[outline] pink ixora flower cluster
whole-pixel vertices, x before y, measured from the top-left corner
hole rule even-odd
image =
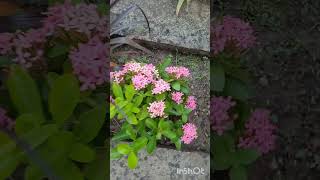
[[[249,119],[245,125],[246,130],[245,131],[244,136],[240,137],[238,146],[242,148],[250,148],[258,150],[260,153],[265,154],[274,149],[275,147],[275,143],[276,137],[275,133],[276,129],[276,126],[271,123],[270,118],[270,111],[269,111],[265,109],[256,109],[251,115],[250,119]]]
[[[163,117],[165,115],[164,111],[165,107],[165,102],[163,101],[157,101],[150,103],[148,108],[147,108],[151,118],[159,117]]]
[[[197,104],[196,103],[196,98],[193,96],[189,96],[187,99],[186,104],[186,108],[193,110],[196,109]]]
[[[182,99],[183,93],[181,92],[173,92],[171,93],[172,99],[172,100],[176,102],[177,104],[181,104],[183,101],[183,97]]]
[[[9,130],[13,130],[15,123],[11,118],[6,115],[7,111],[2,108],[0,108],[0,125],[1,127],[6,129]]]
[[[154,86],[155,86],[153,90],[152,89],[152,94],[160,94],[164,92],[169,91],[171,90],[170,85],[170,84],[162,79],[158,79],[160,80],[154,81]]]
[[[18,31],[15,33],[1,33],[0,36],[0,54],[3,55],[14,56],[14,57],[13,61],[18,64],[26,68],[30,68],[35,62],[40,61],[43,59],[43,54],[44,54],[43,50],[42,50],[46,41],[45,31],[42,29],[31,29],[25,32]]]
[[[189,77],[190,73],[188,68],[185,67],[171,66],[166,68],[165,67],[165,71],[169,74],[173,76],[177,79],[185,77]]]
[[[107,57],[106,43],[105,45],[98,37],[94,37],[87,43],[83,44],[79,44],[79,47],[74,49],[70,52],[69,57],[72,63],[74,74],[78,75],[78,78],[81,83],[81,90],[95,89],[97,85],[101,85],[107,81],[107,62],[108,64]]]
[[[198,137],[197,134],[197,129],[195,125],[191,123],[186,123],[186,124],[182,126],[183,132],[183,136],[181,137],[181,141],[186,144],[190,144],[192,141]]]
[[[213,97],[211,100],[211,105],[210,110],[211,108],[210,114],[212,129],[217,132],[218,135],[222,135],[225,130],[228,130],[233,123],[233,118],[229,116],[230,110],[236,103],[230,99],[232,98],[230,97],[225,98],[223,97]]]
[[[97,5],[93,4],[80,3],[76,5],[73,5],[70,0],[66,0],[64,4],[58,4],[49,8],[47,13],[45,13],[47,16],[44,21],[44,28],[47,32],[47,34],[53,34],[58,28],[62,28],[67,31],[73,30],[84,34],[90,38],[96,36],[100,36],[98,37],[104,38],[109,36],[108,25],[108,20],[107,16],[103,16],[98,13]]]
[[[252,47],[255,43],[256,39],[254,35],[254,32],[251,26],[247,23],[238,18],[236,18],[229,16],[224,16],[222,22],[218,23],[213,26],[211,33],[212,40],[210,41],[212,42],[211,46],[213,50],[214,54],[217,54],[225,49],[225,47],[231,43],[241,50],[243,50]]]

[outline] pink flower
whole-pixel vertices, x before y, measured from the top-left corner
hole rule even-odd
[[[133,75],[132,80],[133,84],[136,90],[140,90],[144,88],[149,84],[151,83],[151,82],[148,77],[142,74],[138,74],[134,76]]]
[[[59,4],[49,8],[47,13],[45,13],[48,17],[44,21],[44,26],[47,31],[47,34],[52,35],[57,28],[62,28],[67,31],[73,30],[82,33],[86,35],[90,38],[96,36],[101,37],[99,38],[104,38],[109,36],[108,25],[108,20],[107,16],[102,16],[98,13],[97,6],[93,4],[80,3],[74,6],[70,1],[65,1],[65,4]]]
[[[78,78],[81,83],[81,90],[95,89],[97,85],[101,85],[107,81],[107,62],[108,64],[107,57],[107,51],[106,44],[102,43],[98,37],[94,37],[87,43],[83,44],[79,44],[78,49],[74,49],[70,52],[69,57],[71,60],[74,72],[78,77]]]
[[[160,94],[166,91],[170,91],[170,84],[163,80],[164,79],[160,79],[154,82],[154,84],[155,86],[153,90],[152,89],[152,94]]]
[[[13,130],[15,123],[11,118],[6,115],[7,111],[1,108],[0,109],[0,125],[1,127],[6,129],[9,130]]]
[[[158,78],[159,74],[158,76],[158,71],[157,71],[155,66],[152,64],[147,64],[143,66],[140,69],[140,73],[144,74],[149,80],[153,82],[154,80],[154,78]]]
[[[171,94],[173,102],[174,100],[177,104],[181,104],[183,100],[182,98],[183,94],[184,93],[178,92],[174,92],[172,93]]]
[[[115,82],[119,84],[120,83],[124,80],[124,77],[126,73],[124,72],[126,71],[119,71],[115,72],[110,72],[110,79],[111,79]]]
[[[10,33],[0,33],[0,54],[5,55],[12,51],[13,44],[12,41],[14,37],[14,34]]]
[[[238,18],[234,18],[230,16],[225,16],[222,21],[221,23],[215,24],[211,33],[212,33],[211,38],[212,36],[211,44],[214,54],[221,52],[225,49],[228,44],[232,43],[241,50],[243,50],[252,47],[255,43],[256,38],[255,38],[253,29],[252,28],[248,23],[244,22],[240,19]]]
[[[148,104],[151,105],[147,108],[151,118],[159,117],[163,117],[165,115],[164,112],[165,106],[165,102],[163,101],[155,101],[155,102]]]
[[[232,101],[231,102],[231,97],[226,98],[222,97],[213,97],[211,100],[211,107],[210,116],[212,123],[212,129],[217,132],[218,135],[222,135],[224,131],[231,127],[233,123],[233,118],[229,116],[229,112],[231,108],[235,106],[236,103]]]
[[[196,109],[197,103],[196,105],[196,100],[194,96],[189,96],[186,103],[186,108],[193,110]]]
[[[197,129],[195,125],[191,123],[186,123],[186,124],[182,126],[183,132],[183,136],[181,137],[181,141],[186,144],[190,144],[192,141],[198,137],[197,134]]]
[[[133,62],[129,62],[131,63],[126,63],[123,68],[124,71],[127,72],[139,73],[141,69],[141,64],[139,63]]]
[[[164,70],[169,74],[175,76],[175,78],[180,79],[178,78],[187,77],[190,75],[189,69],[188,69],[184,67],[183,67],[172,66],[168,67]]]
[[[274,149],[275,147],[275,143],[276,137],[275,132],[277,128],[271,123],[270,118],[270,111],[269,111],[265,109],[256,109],[251,115],[250,119],[246,122],[245,127],[246,129],[244,135],[240,137],[238,146],[242,148],[250,148],[258,150],[260,153],[265,154]]]

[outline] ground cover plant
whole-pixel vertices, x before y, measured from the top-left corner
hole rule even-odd
[[[188,79],[191,75],[189,69],[181,66],[169,66],[171,63],[171,58],[167,57],[163,62],[156,67],[152,64],[146,64],[134,62],[126,63],[121,70],[117,71],[111,72],[111,77],[112,81],[111,90],[110,118],[121,126],[120,130],[113,135],[112,142],[117,143],[114,149],[111,150],[111,159],[116,159],[124,156],[128,156],[128,167],[132,169],[138,165],[138,152],[145,148],[148,153],[152,154],[156,148],[159,141],[164,140],[171,142],[177,149],[181,149],[181,143],[189,144],[197,138],[197,127],[192,123],[188,123],[189,115],[197,106],[195,97],[191,95],[188,85]],[[125,140],[128,142],[118,142]]]
[[[24,31],[19,30],[13,33],[0,33],[0,60],[1,64],[0,103],[0,180],[17,176],[21,179],[32,180],[48,178],[53,179],[75,180],[88,179],[105,179],[108,175],[108,150],[106,142],[107,130],[105,118],[106,114],[107,84],[108,47],[109,37],[107,11],[105,4],[89,4],[78,1],[66,1],[62,3],[54,3],[45,14],[41,27]]]
[[[211,62],[211,108],[210,115],[212,132],[211,133],[211,162],[213,177],[224,179],[228,177],[232,180],[243,180],[247,179],[247,167],[260,157],[275,149],[276,145],[276,139],[277,127],[274,122],[275,116],[272,115],[270,110],[263,108],[257,108],[251,105],[249,100],[253,95],[251,80],[251,76],[246,67],[246,59],[242,57],[244,53],[256,44],[255,34],[252,28],[249,24],[238,18],[227,16],[223,16],[215,20],[212,25],[211,34],[212,61]],[[221,173],[226,176],[220,178]]]

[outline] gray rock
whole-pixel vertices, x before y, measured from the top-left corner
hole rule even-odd
[[[146,23],[142,14],[138,10],[129,14],[127,18],[123,20],[120,26],[126,26],[130,25],[131,28],[121,33],[121,34],[133,36],[134,38],[156,42],[164,43],[189,48],[209,51],[209,47],[210,1],[206,0],[193,0],[187,8],[185,4],[181,9],[179,16],[174,15],[177,3],[176,0],[134,0],[121,0],[111,10],[111,19],[113,19],[119,14],[132,4],[136,4],[142,8],[149,20],[151,29],[151,34],[148,34]]]
[[[198,152],[189,152],[179,151],[172,149],[161,148],[157,148],[154,153],[155,154],[150,155],[144,151],[139,152],[139,161],[137,169],[132,170],[127,167],[127,159],[128,158],[124,157],[118,160],[111,160],[111,180],[121,179],[132,180],[142,179],[151,180],[191,180],[195,179],[200,180],[210,180],[210,157],[208,153]],[[201,169],[203,169],[203,174],[201,173]]]

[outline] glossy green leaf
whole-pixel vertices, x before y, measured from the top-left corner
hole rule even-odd
[[[172,140],[173,140],[177,137],[175,132],[174,132],[170,130],[166,130],[162,132],[163,135]]]
[[[142,96],[144,95],[140,95],[136,96],[136,98],[134,100],[134,105],[137,107],[139,107],[142,102],[144,97]]]
[[[125,155],[129,154],[129,151],[130,153],[132,149],[131,148],[128,144],[118,144],[117,146],[117,150],[120,154],[124,154]]]
[[[156,147],[156,136],[151,136],[149,139],[149,141],[146,147],[146,151],[150,154],[152,154],[154,151]]]
[[[132,84],[130,85],[126,85],[125,88],[125,96],[127,100],[127,101],[131,101],[136,92],[136,90],[135,90],[133,85]]]
[[[213,147],[213,160],[214,164],[212,164],[215,169],[218,170],[224,170],[229,168],[234,162],[234,141],[232,137],[229,135],[225,134],[222,136],[217,136],[213,137],[213,141],[211,142]]]
[[[179,91],[180,91],[181,87],[180,82],[176,81],[171,84],[171,85],[174,90]]]
[[[29,165],[29,167],[28,165],[25,171],[24,178],[26,180],[42,180],[44,177],[43,173],[40,169],[33,165]]]
[[[241,149],[237,151],[235,157],[235,161],[240,164],[247,165],[251,164],[252,163],[260,156],[258,152],[258,151],[251,149]]]
[[[37,113],[42,115],[43,114],[43,110],[42,105],[40,94],[37,86],[35,82],[32,78],[25,70],[20,67],[16,65],[11,65],[9,76],[7,80],[7,85],[10,96],[11,99],[15,107],[20,114],[31,113]]]
[[[242,101],[246,101],[251,95],[251,93],[248,86],[239,80],[235,79],[229,78],[226,82],[224,91],[225,95],[230,96],[235,99],[242,100]]]
[[[109,162],[110,162],[108,158],[106,153],[99,153],[97,156],[97,158],[86,166],[84,173],[87,180],[106,180],[106,177],[109,177],[110,171]]]
[[[138,124],[138,119],[137,121],[136,115],[135,115],[132,113],[128,113],[127,116],[127,120],[129,123],[134,125]]]
[[[112,149],[110,152],[110,159],[112,160],[121,158],[123,155],[124,154],[119,153],[117,149]]]
[[[93,140],[98,134],[104,123],[106,114],[106,108],[104,105],[100,105],[88,111],[81,114],[80,113],[79,122],[75,127],[74,129],[74,133],[82,142],[87,143]]]
[[[178,139],[174,142],[177,149],[177,150],[181,150],[181,141],[182,140]]]
[[[230,180],[247,180],[247,176],[246,169],[242,166],[235,166],[231,168],[229,172],[229,174]]]
[[[137,139],[133,142],[132,147],[134,150],[135,151],[137,152],[146,146],[148,142],[148,139],[145,137],[141,137]]]
[[[128,167],[131,169],[133,169],[137,167],[138,163],[138,158],[134,152],[131,152],[128,157]]]
[[[130,137],[130,135],[125,131],[120,131],[112,137],[112,141],[115,142],[129,139]]]
[[[136,133],[137,135],[136,130],[133,129],[132,125],[128,125],[126,128],[126,134],[130,136],[129,137],[133,140],[137,139],[136,138]]]
[[[137,115],[138,119],[141,120],[142,120],[148,117],[149,115],[149,111],[148,113],[147,109],[142,109]]]
[[[53,118],[54,121],[60,125],[62,125],[72,114],[76,106],[80,100],[80,90],[79,85],[77,80],[73,75],[69,74],[65,74],[57,78],[54,82],[51,90],[49,96],[49,109]]]
[[[86,163],[90,162],[94,160],[96,155],[94,150],[88,146],[84,144],[80,143],[76,143],[72,145],[71,148],[69,155],[70,158],[75,161],[79,162]]]
[[[110,120],[113,119],[116,114],[116,109],[114,105],[112,104],[110,104]]]
[[[22,135],[26,133],[35,128],[40,127],[41,123],[45,121],[44,120],[42,116],[38,114],[23,114],[17,118],[15,122],[15,130],[16,134],[21,136]]]
[[[148,118],[148,120],[147,118],[145,122],[147,127],[151,129],[156,129],[157,127],[157,122],[154,120],[150,118]]]
[[[116,83],[112,83],[112,91],[115,97],[118,98],[118,97],[123,99],[124,98],[123,95],[122,89],[120,85]]]
[[[213,63],[211,66],[210,75],[210,79],[211,85],[210,83],[211,88],[213,91],[217,91],[219,92],[223,91],[225,84],[225,73],[223,68],[224,67],[217,63]]]

